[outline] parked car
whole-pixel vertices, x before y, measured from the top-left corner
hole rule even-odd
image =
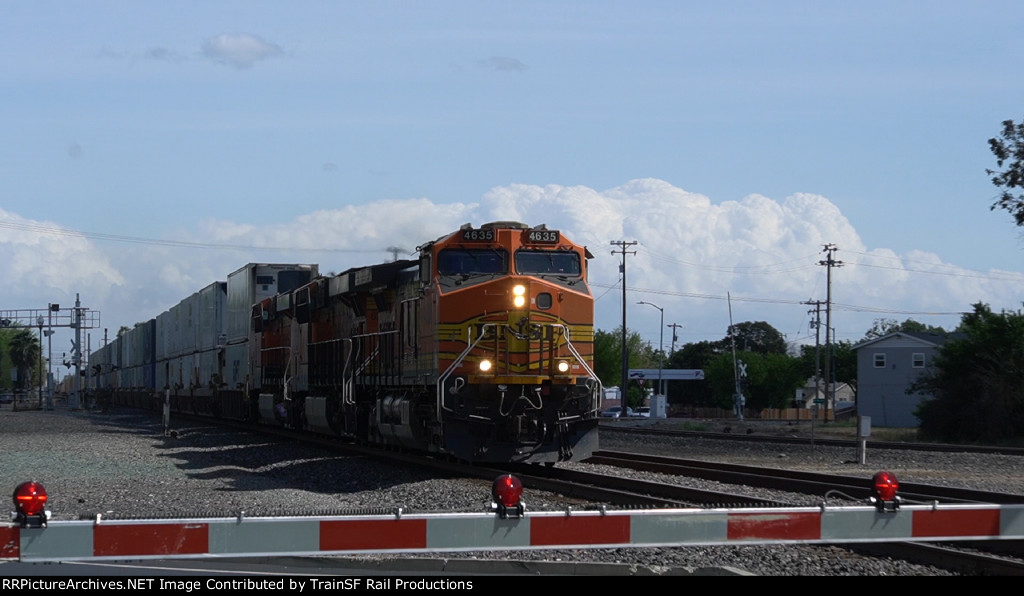
[[[633,411],[630,407],[626,407],[624,412],[622,406],[613,406],[606,409],[601,412],[601,417],[610,418],[616,418],[633,416]]]
[[[650,418],[650,408],[646,406],[643,406],[638,408],[636,412],[636,416],[639,417]]]

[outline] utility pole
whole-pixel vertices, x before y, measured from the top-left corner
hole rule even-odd
[[[626,395],[627,393],[628,375],[627,329],[627,303],[626,294],[627,290],[626,277],[626,258],[627,253],[636,254],[636,251],[627,251],[625,247],[635,245],[637,241],[628,242],[624,241],[612,241],[611,245],[620,247],[618,251],[612,251],[612,255],[620,254],[622,260],[620,267],[622,286],[622,324],[621,343],[622,357],[620,391],[620,402],[624,412],[627,405]]]
[[[827,254],[826,259],[819,261],[819,265],[826,266],[827,272],[826,322],[826,356],[824,373],[825,381],[825,422],[828,423],[828,415],[830,398],[834,398],[834,384],[831,384],[832,343],[830,338],[832,329],[831,320],[831,285],[832,271],[833,267],[841,266],[843,262],[834,260],[833,253],[839,249],[834,244],[825,244],[823,250]]]
[[[679,324],[674,323],[668,324],[665,326],[673,328],[673,333],[670,354],[674,354],[675,350],[676,343],[678,339],[677,334],[677,330],[683,326]]]
[[[815,400],[821,393],[820,383],[821,377],[820,354],[820,313],[822,301],[809,301],[804,304],[816,306],[813,310],[807,312],[814,315],[814,319],[810,322],[810,326],[814,328],[816,333],[815,338],[815,366],[814,370],[815,390]]]

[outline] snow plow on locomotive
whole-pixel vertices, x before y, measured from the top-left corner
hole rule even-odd
[[[334,436],[344,436],[366,444],[449,455],[465,461],[542,463],[586,459],[596,450],[601,386],[593,370],[594,304],[587,280],[588,249],[565,238],[559,231],[512,222],[497,222],[474,228],[467,223],[461,229],[417,248],[418,258],[354,268],[330,277],[317,274],[315,266],[298,266],[308,273],[305,283],[292,274],[290,284],[276,283],[277,292],[253,292],[261,265],[247,265],[253,271],[244,282],[234,273],[225,286],[224,331],[219,338],[216,364],[207,370],[196,356],[190,379],[156,381],[151,405],[168,397],[173,407],[210,415],[242,418]],[[113,386],[117,375],[99,375],[98,386]],[[244,315],[246,336],[242,342],[239,333]],[[243,295],[252,301],[243,311]]]

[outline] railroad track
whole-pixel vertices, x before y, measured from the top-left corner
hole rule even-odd
[[[606,432],[626,434],[641,434],[654,436],[699,438],[713,440],[724,440],[813,446],[818,445],[855,449],[860,441],[849,439],[839,439],[823,437],[803,437],[756,433],[730,433],[653,428],[646,426],[624,426],[602,422],[600,429],[602,433]],[[1024,456],[1024,448],[1001,446],[993,446],[893,441],[880,441],[868,439],[866,443],[869,448],[915,451],[992,454],[1018,456]]]
[[[855,476],[818,473],[676,458],[624,452],[600,451],[585,462],[659,473],[693,477],[725,483],[817,495],[828,497],[830,493],[856,500],[865,500],[873,494],[872,478]],[[1010,494],[951,487],[900,482],[900,495],[905,501],[914,502],[1024,504],[1024,495]]]
[[[315,443],[319,445],[422,469],[427,466],[441,474],[475,477],[489,482],[501,474],[514,473],[527,489],[545,491],[562,495],[570,507],[581,509],[609,508],[720,507],[786,506],[794,504],[741,493],[687,487],[670,481],[672,476],[691,476],[730,484],[816,495],[851,500],[867,499],[871,492],[871,479],[692,461],[630,453],[600,452],[583,465],[602,465],[665,474],[665,481],[642,480],[574,467],[517,466],[485,467],[397,451],[384,451],[328,439],[315,439],[278,428],[230,424],[234,426],[290,440]],[[893,543],[837,545],[867,555],[899,558],[972,575],[1001,575],[1024,576],[1024,563],[1019,545],[1002,543],[1003,551],[1013,559],[977,550],[979,543],[949,545],[903,542]],[[900,497],[922,501],[1016,503],[1024,501],[1020,495],[1007,495],[937,486],[901,484]],[[210,418],[196,418],[208,423]]]
[[[829,496],[850,500],[866,500],[873,492],[870,478],[776,469],[620,452],[603,451],[584,462],[669,475],[693,477],[724,483],[818,495],[828,500]],[[1024,544],[1017,541],[998,543],[981,543],[977,542],[944,544],[912,542],[899,542],[872,544],[840,545],[850,550],[874,556],[888,556],[957,571],[964,574],[1024,576]],[[1024,496],[934,485],[900,483],[899,495],[908,502],[972,503],[1017,504],[1024,503]]]

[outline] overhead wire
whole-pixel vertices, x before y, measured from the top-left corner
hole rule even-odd
[[[57,227],[7,221],[0,221],[0,228],[7,228],[57,236],[72,237],[79,237],[97,240],[143,244],[161,246],[192,248],[236,250],[266,250],[308,252],[360,253],[392,252],[390,248],[377,250],[371,249],[360,249],[301,247],[283,247],[229,244],[146,238],[97,232],[86,232]]]
[[[641,244],[637,249],[652,259],[699,270],[729,273],[741,275],[789,273],[819,266],[815,254],[770,264],[760,264],[752,266],[737,266],[725,267],[700,264],[651,251]],[[892,257],[899,263],[926,263],[930,268],[895,267],[868,263],[861,261],[843,263],[848,266],[875,268],[914,273],[983,279],[1000,282],[1015,282],[1024,283],[1024,275],[1003,275],[979,272],[954,266],[904,258]],[[832,302],[832,308],[843,311],[899,315],[938,316],[962,316],[967,311],[932,311],[897,309],[846,304]],[[633,287],[633,291],[646,294],[725,301],[730,299],[728,295],[702,293],[680,292],[668,290]],[[738,302],[777,304],[807,304],[804,300],[777,298],[747,297],[732,295],[731,300]],[[848,253],[874,259],[889,258],[855,251],[848,251]],[[607,286],[592,282],[591,286],[612,288],[619,286]],[[938,269],[955,267],[956,271],[943,271]],[[808,264],[798,266],[789,266],[800,261]],[[604,296],[606,292],[596,299]]]

